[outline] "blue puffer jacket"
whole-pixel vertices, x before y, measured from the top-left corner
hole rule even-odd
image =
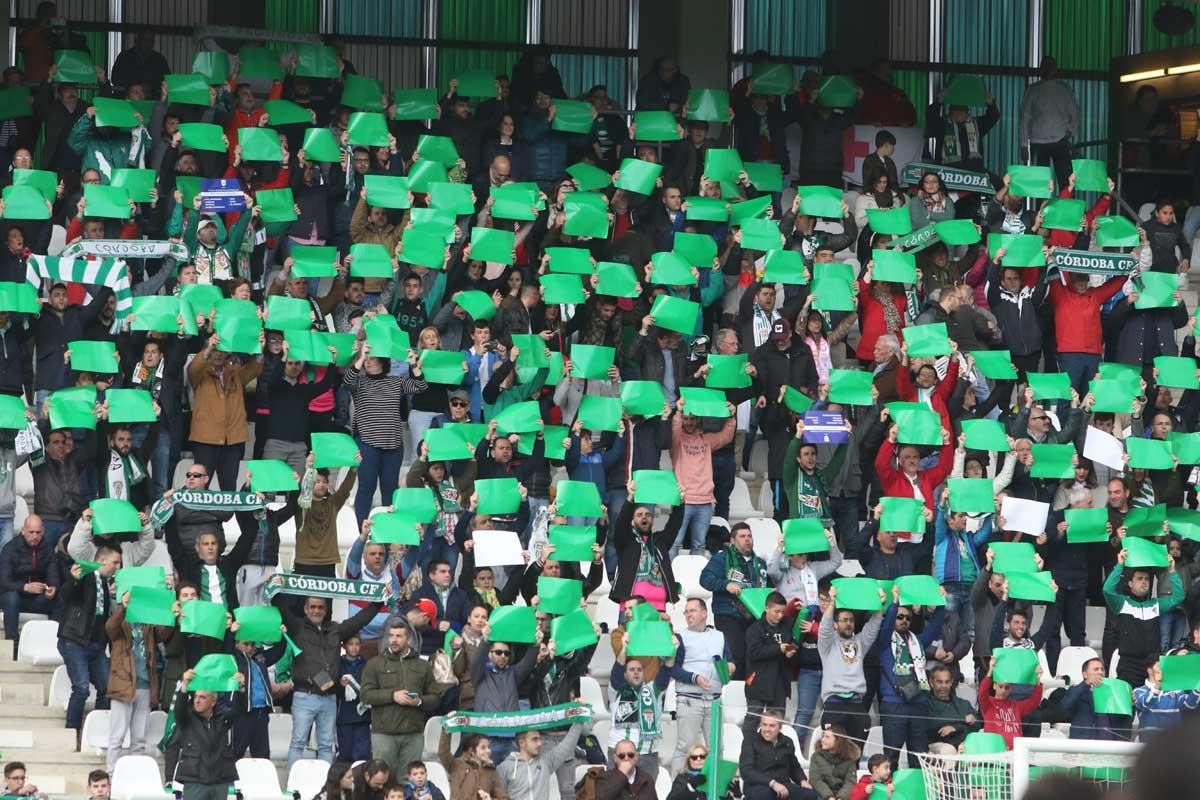
[[[566,136],[553,130],[545,112],[535,110],[522,118],[520,125],[524,146],[523,150],[526,173],[529,179],[540,184],[553,182],[564,174],[567,163],[567,141]]]
[[[982,567],[978,558],[978,548],[987,542],[993,529],[993,518],[990,514],[977,532],[971,533],[966,531],[958,532],[950,529],[946,517],[945,506],[939,506],[937,510],[935,529],[934,574],[941,584],[965,581],[961,574],[960,551],[965,541],[967,545],[968,554],[975,567],[977,575]]]

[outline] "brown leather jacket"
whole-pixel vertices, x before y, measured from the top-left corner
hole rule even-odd
[[[194,391],[193,411],[190,438],[194,442],[213,445],[244,444],[249,437],[244,395],[246,385],[262,373],[262,362],[256,359],[240,365],[227,361],[223,371],[224,380],[210,371],[205,350],[192,360],[187,369],[188,380]]]

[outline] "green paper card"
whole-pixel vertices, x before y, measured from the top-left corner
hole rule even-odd
[[[402,262],[433,269],[442,269],[444,265],[446,248],[443,233],[414,227],[404,231],[402,238],[400,252],[398,258]]]
[[[678,480],[673,472],[666,470],[634,470],[630,476],[635,485],[634,502],[655,505],[676,506],[682,503]]]
[[[1010,179],[1009,188],[1009,193],[1016,196],[1042,199],[1051,197],[1053,190],[1053,175],[1049,166],[1009,165],[1007,173]]]
[[[1156,537],[1164,534],[1164,524],[1167,520],[1165,503],[1149,507],[1133,506],[1124,518],[1127,536],[1142,537]]]
[[[872,395],[874,373],[861,370],[835,369],[830,369],[829,378],[829,385],[828,402],[833,403],[851,405],[872,405],[874,401]]]
[[[940,583],[931,575],[905,575],[895,579],[894,586],[899,588],[900,592],[899,603],[906,606],[924,606],[929,607],[944,606],[946,602],[945,597],[942,593]]]
[[[50,218],[50,208],[48,202],[37,188],[29,185],[11,185],[4,188],[2,194],[4,204],[3,219],[39,220],[45,220]],[[87,185],[85,189],[91,186]]]
[[[1200,463],[1200,432],[1194,433],[1182,433],[1172,432],[1169,436],[1168,440],[1171,444],[1173,454],[1177,457],[1181,465],[1192,465]]]
[[[710,148],[706,150],[703,174],[711,180],[729,184],[736,184],[743,169],[743,162],[737,150],[732,148]]]
[[[654,285],[679,286],[693,286],[697,284],[697,279],[693,274],[691,268],[686,260],[672,252],[660,252],[652,254],[651,259],[653,269],[650,275],[650,283]]]
[[[310,434],[311,449],[314,456],[314,468],[323,469],[358,466],[360,452],[357,442],[348,434],[337,432],[314,432]]]
[[[758,191],[776,193],[783,191],[783,174],[782,167],[776,162],[743,162],[743,168],[751,183]]]
[[[634,138],[638,141],[677,141],[682,138],[680,130],[675,116],[670,111],[637,111],[634,115],[633,123],[636,127],[636,134]]]
[[[424,378],[428,383],[453,386],[460,386],[465,378],[465,355],[460,351],[443,351],[426,349],[421,352],[419,360],[420,368]]]
[[[1123,680],[1116,678],[1104,678],[1099,686],[1093,687],[1091,691],[1094,711],[1098,714],[1106,714],[1122,716],[1133,716],[1133,699],[1132,690],[1129,684]]]
[[[1075,175],[1075,187],[1077,191],[1092,191],[1107,194],[1109,191],[1107,168],[1104,161],[1093,159],[1072,159],[1072,170]]]
[[[283,633],[281,629],[282,619],[280,611],[272,605],[260,605],[239,607],[232,612],[239,627],[235,635],[235,640],[268,643],[276,643],[282,641]]]
[[[313,311],[312,306],[308,301],[290,297],[278,296],[269,296],[267,300],[264,326],[269,329],[276,330],[298,330],[302,331],[311,329],[313,322]]]
[[[1094,379],[1089,384],[1088,392],[1093,395],[1094,401],[1092,408],[1093,412],[1130,413],[1135,394],[1124,381],[1113,379]]]
[[[594,272],[590,252],[584,248],[570,247],[545,247],[545,253],[549,259],[549,267],[551,272],[589,276]]]
[[[488,622],[491,641],[497,641],[518,644],[535,644],[538,627],[535,608],[528,606],[499,606],[491,611]]]
[[[854,106],[857,101],[857,86],[850,78],[840,75],[833,75],[824,78],[820,85],[816,100],[820,104],[830,108],[848,108]]]
[[[146,624],[173,627],[177,624],[173,608],[176,597],[174,591],[164,588],[154,588],[138,585],[127,588],[130,598],[126,613],[126,621],[132,624]],[[123,599],[124,593],[118,587],[118,597]]]
[[[705,387],[716,389],[734,389],[745,388],[751,385],[752,379],[747,370],[749,363],[749,355],[744,353],[731,355],[709,354],[707,358],[707,363],[709,370],[705,380]]]
[[[1138,297],[1133,306],[1138,309],[1171,308],[1175,307],[1178,301],[1174,298],[1174,294],[1179,291],[1179,276],[1171,273],[1145,272],[1134,280]]]
[[[334,363],[334,356],[329,351],[325,342],[316,331],[302,330],[286,330],[283,335],[288,348],[288,358],[304,362],[311,365],[326,365]]]
[[[296,59],[295,76],[305,77],[336,79],[341,74],[335,49],[333,47],[316,44],[299,44],[296,49]]]
[[[730,416],[728,399],[722,390],[697,387],[684,387],[679,390],[680,398],[684,404],[682,412],[686,415],[724,419]]]
[[[1015,572],[1006,575],[1009,585],[1009,594],[1010,598],[1035,602],[1051,603],[1056,602],[1056,593],[1051,585],[1052,577],[1051,572]]]
[[[568,614],[580,608],[582,597],[582,581],[575,579],[549,577],[541,574],[537,580],[537,593],[539,600],[537,609],[545,613],[560,615]]]
[[[946,220],[933,224],[936,235],[948,246],[965,246],[974,244],[982,240],[979,228],[970,220]],[[904,210],[907,215],[907,209]]]
[[[16,87],[18,88],[0,90],[0,119],[4,120],[23,117],[32,116],[32,100],[29,87]]]
[[[782,283],[792,285],[800,285],[808,283],[808,276],[801,252],[790,250],[774,250],[766,253],[763,283]]]
[[[608,371],[613,365],[616,352],[615,348],[595,345],[575,344],[570,350],[570,358],[573,366],[571,378],[608,381]]]
[[[945,323],[936,322],[927,324],[908,326],[902,329],[903,338],[910,358],[935,357],[951,354],[952,350]]]
[[[1162,672],[1161,691],[1165,692],[1178,691],[1193,691],[1200,690],[1200,653],[1189,653],[1182,655],[1167,655],[1160,658],[1159,664]]]
[[[790,64],[761,62],[753,64],[751,92],[755,94],[782,95],[791,93],[795,88],[796,84],[794,67]]]
[[[283,162],[281,141],[278,132],[271,128],[263,127],[243,127],[238,129],[238,140],[241,147],[243,161]]]
[[[661,384],[653,381],[632,380],[623,382],[621,386],[621,401],[627,413],[634,416],[644,416],[649,417],[661,415],[666,401]]]
[[[1028,384],[1034,390],[1034,400],[1038,401],[1045,400],[1071,400],[1071,385],[1070,376],[1066,373],[1040,373],[1028,372],[1027,377]]]
[[[626,654],[631,657],[649,657],[674,658],[678,649],[675,643],[673,630],[670,623],[657,620],[635,620],[628,623],[627,628],[629,643]]]
[[[616,262],[609,262],[601,261],[596,264],[597,281],[596,294],[618,297],[633,298],[639,295],[638,287],[639,283],[636,273],[630,265]]]
[[[626,158],[622,162],[618,171],[617,179],[613,182],[616,187],[644,195],[649,195],[654,191],[656,184],[663,171],[662,165],[633,158]]]
[[[108,407],[108,422],[113,423],[151,423],[156,422],[158,418],[154,410],[154,399],[149,391],[138,389],[108,389],[105,394],[105,401]]]
[[[394,276],[395,267],[385,245],[370,243],[357,243],[351,245],[349,253],[350,269],[349,275],[356,277],[372,277],[390,279]]]
[[[1074,473],[1074,458],[1076,454],[1075,447],[1070,444],[1042,444],[1034,443],[1032,447],[1033,464],[1030,470],[1030,476],[1036,478],[1046,478],[1055,480],[1072,478]]]
[[[928,408],[906,408],[892,411],[891,416],[898,427],[898,443],[907,444],[922,446],[940,446],[942,442],[942,423],[940,415]]]
[[[742,604],[754,619],[761,619],[765,610],[766,597],[776,590],[770,587],[743,587],[737,597],[738,601]]]
[[[584,101],[557,99],[553,102],[555,113],[551,126],[553,130],[576,134],[587,134],[591,132],[595,114],[591,103]]]
[[[181,633],[199,635],[220,640],[224,639],[227,626],[227,609],[223,603],[200,600],[192,600],[181,603],[182,614],[179,621],[179,628]]]
[[[582,192],[573,192],[568,195],[564,202],[564,209],[566,220],[563,231],[566,235],[599,238],[607,238],[609,231],[608,203],[602,195]]]
[[[717,244],[711,235],[682,232],[675,233],[672,252],[690,266],[711,268],[717,256]],[[656,261],[655,268],[659,266]],[[776,235],[778,230],[776,226]]]
[[[44,199],[52,202],[56,199],[59,180],[57,173],[52,171],[31,169],[18,169],[12,169],[12,185],[25,186],[31,186],[37,189]],[[119,176],[126,172],[131,172],[135,170],[123,170],[119,169],[114,172],[113,181],[115,186]],[[153,170],[145,170],[153,177]],[[153,179],[150,185],[153,186]]]
[[[815,185],[797,187],[797,193],[802,197],[800,212],[805,215],[836,219],[843,219],[843,197],[842,192],[832,187]]]
[[[552,273],[541,276],[540,280],[543,296],[543,300],[547,305],[570,304],[580,304],[586,301],[586,297],[580,276],[572,274],[565,274]]]
[[[148,112],[141,110],[130,101],[100,97],[93,97],[92,102],[95,109],[95,126],[130,130],[149,122],[152,111]]]
[[[97,85],[96,69],[88,52],[80,50],[64,50],[55,50],[54,61],[56,71],[53,82],[89,85]]]
[[[882,512],[880,520],[880,530],[896,532],[924,533],[926,529],[926,522],[924,516],[925,505],[922,501],[914,498],[892,497],[880,497]]]
[[[836,275],[819,275],[812,280],[810,292],[814,299],[812,307],[821,311],[855,311],[856,303],[854,292],[854,284]]]
[[[394,318],[377,314],[375,319],[365,321],[363,327],[371,356],[397,360],[405,360],[411,347],[410,339],[407,332],[399,328]]]
[[[1168,564],[1168,553],[1165,545],[1158,544],[1146,538],[1135,537],[1127,535],[1121,545],[1126,554],[1124,563],[1125,569],[1140,568],[1166,568]]]
[[[472,188],[468,183],[437,183],[430,186],[429,201],[431,207],[444,209],[456,215],[465,215],[474,213],[474,203],[472,199]]]
[[[987,92],[982,79],[974,75],[958,75],[947,88],[942,102],[948,106],[955,106],[980,107],[986,105]]]
[[[276,127],[295,125],[312,125],[314,121],[313,111],[289,100],[275,99],[264,102],[263,109],[267,115],[269,125]],[[314,160],[325,160],[336,161],[338,158],[324,159],[317,159],[308,148],[308,136],[307,131],[304,146],[308,156]],[[331,138],[333,132],[326,128],[313,128],[309,130],[320,130],[329,131]],[[334,143],[340,152],[340,147],[334,138]]]
[[[1043,207],[1043,226],[1050,229],[1073,231],[1078,231],[1082,229],[1084,215],[1086,208],[1084,201],[1075,199],[1061,198],[1054,198]]]
[[[96,426],[96,390],[94,386],[81,386],[57,390],[51,393],[47,400],[49,406],[52,429],[65,428],[82,428],[94,430]]]
[[[419,137],[416,153],[420,155],[422,160],[431,160],[439,163],[448,169],[454,166],[460,157],[452,139],[446,136],[424,134]]]
[[[208,107],[212,105],[212,97],[210,88],[203,75],[192,73],[187,74],[168,74],[164,79],[167,84],[167,99],[170,103]]]
[[[729,121],[730,100],[728,91],[723,90],[691,88],[689,92],[686,119],[693,120],[724,123]]]
[[[10,395],[0,395],[0,429],[13,430],[23,430],[27,425],[29,421],[26,416],[26,407],[23,397]]]
[[[504,515],[516,513],[520,507],[521,499],[517,478],[494,478],[477,480],[475,484],[475,489],[478,496],[478,513],[485,515]]]
[[[552,556],[556,561],[579,562],[591,562],[594,556],[592,548],[596,543],[596,530],[594,526],[580,525],[560,525],[550,524],[548,531],[549,542],[554,548]]]
[[[784,386],[784,405],[795,414],[802,415],[812,407],[813,401],[810,397],[791,386]]]
[[[195,54],[192,66],[192,72],[201,75],[208,85],[222,85],[227,83],[229,79],[230,66],[228,53],[221,51],[200,51]]]
[[[259,340],[260,335],[263,331],[262,323],[255,317],[226,316],[217,318],[214,322],[214,332],[221,338],[217,349],[224,352],[256,354],[262,351],[262,345]]]
[[[452,299],[459,306],[474,320],[490,320],[496,314],[496,307],[491,296],[480,290],[468,290],[457,293]]]
[[[880,598],[880,585],[875,579],[864,577],[854,578],[835,578],[832,582],[832,586],[836,593],[836,607],[862,611],[877,612],[881,610],[883,604]]]
[[[768,219],[747,219],[741,225],[742,238],[741,243],[742,249],[768,251],[781,249],[784,244],[784,239],[776,222]],[[740,203],[735,206],[735,208],[744,204]],[[711,260],[707,266],[711,266]]]
[[[265,47],[244,45],[238,49],[239,75],[246,78],[259,78],[274,81],[283,80],[284,72],[279,55]]]
[[[361,145],[371,147],[389,147],[389,136],[386,119],[382,113],[357,111],[351,113],[348,126],[349,140],[350,145]]]
[[[730,216],[730,204],[721,199],[693,196],[685,198],[684,207],[686,219],[690,221],[706,221],[723,222],[728,220]]]
[[[155,188],[156,174],[154,170],[148,169],[118,169],[113,171],[112,186],[124,189],[129,198],[138,203],[145,203],[152,202],[151,191]],[[91,209],[88,209],[90,215]]]
[[[382,112],[383,108],[382,98],[384,93],[379,82],[372,78],[365,76],[353,74],[345,74],[343,78],[343,88],[340,100],[341,105],[364,111]]]
[[[980,513],[992,513],[995,509],[994,489],[992,480],[987,478],[950,478],[949,483],[949,506],[951,511],[973,514]]]
[[[219,126],[208,123],[180,123],[178,129],[181,135],[181,144],[184,149],[192,149],[213,152],[225,152],[226,148],[223,131]]]
[[[547,459],[560,462],[565,460],[566,448],[563,444],[569,434],[568,426],[548,425],[543,428],[543,437],[545,441],[544,452]],[[527,437],[522,437],[522,445]],[[529,453],[532,454],[532,446]]]
[[[650,316],[654,317],[654,324],[658,327],[688,335],[695,335],[700,309],[698,303],[668,295],[660,295],[655,300],[652,306]]]
[[[319,332],[313,331],[311,335],[314,342],[319,342],[321,346],[334,348],[333,363],[340,368],[346,369],[357,355],[353,349],[356,339],[355,333],[337,333]]]
[[[993,568],[994,572],[1005,574],[1021,572],[1033,573],[1039,571],[1035,559],[1035,548],[1030,542],[990,542],[987,547],[994,552]]]
[[[1108,508],[1100,507],[1098,508],[1069,508],[1064,510],[1064,518],[1067,523],[1067,543],[1072,544],[1102,543],[1107,541],[1110,535],[1108,531]]]
[[[1171,446],[1169,441],[1131,436],[1125,439],[1126,450],[1129,456],[1129,467],[1136,469],[1161,470],[1169,470],[1174,468]]]
[[[593,646],[597,643],[599,638],[585,609],[579,608],[563,616],[554,618],[551,623],[551,639],[556,643],[556,653],[564,655],[573,651]]]
[[[195,197],[201,194],[201,183],[202,179],[198,177],[180,175],[176,177],[176,188],[183,194],[183,203],[185,208],[190,208],[193,204]]]
[[[69,361],[72,369],[78,372],[91,372],[101,374],[112,374],[119,371],[119,359],[115,343],[108,341],[96,341],[78,340],[67,343],[70,352]]]
[[[93,217],[119,219],[128,219],[133,215],[129,203],[129,195],[126,189],[112,185],[86,184],[84,188],[84,197],[86,204],[86,216]]]
[[[418,546],[421,541],[424,525],[403,512],[381,512],[370,517],[372,524],[370,531],[370,541],[374,543],[387,544],[401,544],[413,546]]]
[[[566,171],[575,181],[578,191],[587,192],[603,189],[612,184],[611,175],[593,164],[583,162],[579,162],[568,167]]]
[[[234,677],[237,673],[237,668],[233,655],[213,653],[201,657],[193,669],[194,675],[187,687],[187,692],[206,691],[221,693],[238,691],[240,685]]]
[[[250,477],[251,491],[267,494],[295,491],[299,488],[298,481],[291,466],[283,461],[276,459],[261,459],[259,460],[247,460],[245,464],[247,473]]]
[[[510,265],[514,263],[515,233],[511,231],[476,226],[472,228],[471,247],[471,259]]]
[[[904,284],[915,284],[917,280],[917,271],[915,254],[894,250],[886,250],[874,249],[872,253],[873,265],[872,278],[876,280]],[[914,328],[905,328],[906,334]],[[920,328],[925,326],[916,326]]]
[[[1037,681],[1036,675],[1039,662],[1036,650],[1018,647],[1004,647],[992,650],[995,661],[991,676],[994,683],[999,683],[1023,685],[1034,685]]]
[[[558,514],[563,516],[589,518],[599,518],[602,513],[602,504],[599,492],[595,484],[589,481],[577,480],[559,480],[555,485],[556,494],[555,503]]]
[[[738,226],[752,219],[767,219],[767,213],[771,206],[771,197],[766,195],[756,198],[731,202],[729,219],[731,225]]]
[[[337,272],[338,251],[336,247],[330,246],[292,245],[291,253],[294,263],[292,269],[293,276],[299,278],[316,278],[336,276]]]
[[[180,329],[179,318],[184,314],[180,296],[164,296],[157,295],[133,297],[131,330],[144,330],[177,333]],[[0,304],[0,310],[9,310],[3,308],[3,304]],[[191,313],[190,306],[187,310]]]
[[[135,587],[166,589],[166,580],[164,568],[160,566],[139,566],[137,567],[125,567],[118,569],[114,575],[114,580],[116,587],[116,598],[121,599]],[[172,596],[172,605],[175,600]],[[174,624],[173,620],[170,624]]]
[[[965,447],[970,450],[981,450],[997,452],[1007,452],[1009,448],[1008,438],[1003,425],[996,420],[984,419],[962,420],[962,430],[966,436]]]
[[[428,447],[427,460],[431,462],[462,460],[473,458],[475,450],[474,445],[464,440],[458,432],[451,428],[430,428],[426,432],[423,440]]]
[[[786,519],[783,524],[784,543],[784,552],[788,555],[800,554],[823,553],[829,551],[829,543],[821,520],[814,518]]]
[[[457,77],[457,85],[456,94],[460,96],[483,99],[497,98],[499,91],[495,71],[486,69],[472,69],[460,73]]]
[[[1045,243],[1041,236],[1034,234],[1004,234],[988,233],[989,258],[995,259],[999,250],[1005,249],[999,264],[1005,267],[1023,268],[1032,267],[1042,267],[1046,265],[1045,256],[1042,249]]]
[[[430,88],[393,89],[393,102],[395,109],[393,119],[397,120],[414,121],[436,119],[439,115],[437,90]]]
[[[577,418],[583,422],[584,427],[592,431],[618,431],[620,426],[623,408],[619,398],[590,395],[585,395],[580,402]]]
[[[1011,361],[1010,350],[978,350],[969,352],[975,361],[977,371],[987,378],[994,380],[1014,380],[1018,378],[1018,373]]]
[[[867,209],[868,223],[874,232],[891,236],[905,236],[912,232],[911,216],[906,206],[893,209]],[[879,250],[874,250],[875,256],[878,261]]]
[[[291,188],[282,188],[269,190],[260,190],[256,193],[255,202],[261,209],[261,219],[266,223],[276,223],[293,222],[297,220],[298,216],[295,210],[295,202]]]
[[[491,193],[492,204],[491,213],[492,218],[520,221],[530,221],[535,220],[538,214],[537,204],[538,196],[536,192],[524,186],[512,183],[508,183],[501,186],[492,188]]]
[[[1190,357],[1160,356],[1154,358],[1155,382],[1160,386],[1183,389],[1200,389],[1200,379],[1198,373],[1196,360]]]
[[[95,535],[100,536],[119,534],[140,534],[143,527],[137,508],[127,501],[113,498],[101,498],[90,501],[89,506],[92,512],[92,530]]]
[[[1101,247],[1110,248],[1126,248],[1139,246],[1140,236],[1134,223],[1124,217],[1118,216],[1100,216],[1095,219],[1096,230],[1095,235],[1095,240]]]

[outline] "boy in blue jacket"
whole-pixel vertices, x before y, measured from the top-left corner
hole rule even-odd
[[[343,643],[344,654],[340,657],[340,683],[342,688],[337,694],[337,713],[336,722],[338,759],[351,762],[371,759],[370,724],[370,710],[362,704],[360,697],[362,674],[367,660],[361,655],[361,638],[355,633]]]

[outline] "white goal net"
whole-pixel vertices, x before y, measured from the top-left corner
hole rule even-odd
[[[1105,789],[1118,789],[1126,785],[1141,744],[1125,742],[1107,742],[1058,738],[1019,738],[1014,741],[1014,750],[1005,753],[974,755],[940,755],[929,753],[919,755],[927,800],[1021,800],[1030,784],[1046,774],[1061,773],[1103,784]]]

